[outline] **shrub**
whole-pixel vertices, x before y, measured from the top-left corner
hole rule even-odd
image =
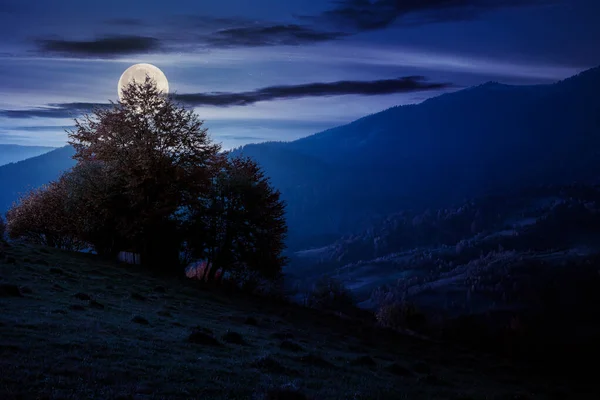
[[[1,215],[0,218],[0,240],[3,240],[5,236],[6,226],[4,219]]]
[[[406,301],[398,300],[381,303],[376,313],[376,319],[381,326],[396,329],[408,328],[409,329],[415,329],[422,328],[424,325],[426,320],[424,314],[420,312],[414,304]]]
[[[332,311],[348,311],[353,309],[357,306],[355,300],[352,294],[348,289],[344,287],[342,283],[335,279],[329,277],[325,277],[317,281],[312,290],[308,295],[306,301],[308,306],[316,309]]]

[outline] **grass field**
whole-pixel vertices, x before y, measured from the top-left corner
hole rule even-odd
[[[346,320],[297,306],[204,288],[186,278],[167,280],[149,275],[139,268],[102,262],[92,256],[12,243],[0,262],[0,399],[391,399],[538,399],[597,398],[588,389],[555,379],[533,378],[530,370],[500,359],[369,327],[359,322]]]

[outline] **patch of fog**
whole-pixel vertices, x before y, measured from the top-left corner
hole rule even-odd
[[[505,236],[513,236],[518,233],[517,232],[516,230],[508,229],[504,230],[503,230],[492,233],[486,236],[484,239],[490,239]]]
[[[527,226],[535,224],[537,222],[537,218],[533,217],[529,217],[531,218],[525,218],[517,220],[510,221],[510,223],[513,227],[518,228]]]
[[[582,245],[581,245],[570,248],[568,251],[569,254],[579,256],[588,256],[598,252],[592,248],[588,246]]]
[[[413,296],[423,291],[430,290],[438,290],[445,287],[448,290],[459,290],[464,291],[463,284],[467,276],[467,273],[462,273],[456,275],[439,279],[426,283],[418,285],[413,286],[408,289],[408,295]]]
[[[318,248],[317,248],[298,251],[293,254],[299,258],[318,258],[327,254],[330,250],[330,246],[326,246]]]

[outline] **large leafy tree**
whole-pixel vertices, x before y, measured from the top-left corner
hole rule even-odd
[[[50,183],[40,188],[31,191],[20,198],[18,202],[6,213],[7,223],[6,227],[9,237],[13,239],[21,238],[33,243],[69,250],[82,250],[86,245],[75,233],[75,221],[69,217],[74,208],[74,204],[70,203],[68,195],[68,188],[60,181]]]
[[[93,247],[98,253],[112,257],[120,250],[130,250],[141,253],[141,263],[172,273],[176,271],[183,251],[188,257],[205,259],[211,268],[206,269],[209,279],[215,279],[218,269],[243,278],[258,277],[277,278],[286,259],[281,254],[287,229],[284,217],[284,205],[258,165],[248,158],[233,158],[227,153],[220,153],[220,146],[212,143],[203,124],[194,113],[179,106],[158,91],[153,81],[148,78],[142,84],[134,83],[124,90],[122,100],[111,108],[99,109],[77,121],[75,130],[69,132],[70,142],[76,150],[77,165],[55,182],[23,198],[9,213],[9,233],[14,237],[25,237],[43,244],[76,249],[85,245]]]
[[[287,229],[285,221],[285,204],[280,198],[280,193],[272,187],[261,168],[251,158],[237,157],[228,157],[228,153],[221,155],[211,178],[210,190],[200,198],[203,206],[192,210],[189,220],[190,230],[189,242],[196,251],[196,255],[206,259],[209,267],[206,271],[207,279],[212,280],[218,270],[227,271],[246,280],[256,276],[275,278],[279,276],[282,266],[288,261],[282,255]]]
[[[123,222],[120,227],[122,236],[128,238],[130,247],[141,253],[142,263],[153,266],[177,265],[181,239],[178,224],[179,211],[208,189],[210,168],[221,146],[211,142],[203,123],[192,111],[179,106],[170,98],[159,92],[153,80],[148,77],[143,83],[133,83],[123,90],[122,100],[111,108],[95,110],[92,115],[87,115],[80,121],[76,121],[76,129],[69,133],[70,141],[76,151],[74,158],[80,162],[101,161],[122,184],[121,195],[126,198],[127,207],[120,209],[112,209],[114,219]]]
[[[126,234],[128,221],[122,218],[124,213],[114,211],[128,209],[127,199],[123,194],[121,190],[124,185],[122,179],[105,164],[99,161],[87,161],[79,163],[60,177],[58,182],[67,189],[68,202],[70,206],[69,217],[73,229],[78,238],[87,243],[100,255],[113,258],[119,251],[127,248],[128,243]]]

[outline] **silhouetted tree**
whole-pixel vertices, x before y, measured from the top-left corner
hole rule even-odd
[[[5,236],[6,228],[6,226],[4,218],[0,215],[0,240],[4,240]]]
[[[287,259],[281,255],[287,231],[285,220],[285,204],[280,198],[280,193],[272,187],[259,166],[250,158],[234,157],[230,158],[225,153],[219,157],[211,179],[211,188],[200,200],[201,207],[193,209],[189,219],[190,245],[196,249],[196,256],[207,259],[209,268],[205,269],[207,279],[212,280],[218,270],[224,270],[248,280],[255,276],[266,277],[272,279],[278,277]]]
[[[67,187],[60,181],[50,183],[40,188],[31,191],[19,199],[7,213],[7,232],[11,239],[21,238],[32,243],[69,250],[82,250],[86,244],[77,237],[74,227],[74,222],[70,217],[74,205],[69,200]]]
[[[121,250],[128,245],[125,233],[129,221],[118,218],[124,215],[114,211],[128,208],[127,198],[122,194],[121,189],[124,185],[121,178],[105,164],[99,161],[82,161],[60,177],[59,182],[68,190],[68,202],[73,205],[68,217],[77,237],[88,244],[100,255],[114,257]]]
[[[180,210],[208,189],[210,167],[221,146],[211,142],[203,123],[193,112],[177,105],[171,98],[162,95],[148,76],[143,84],[133,83],[123,90],[122,100],[109,109],[96,109],[92,115],[85,115],[81,121],[76,121],[76,130],[69,132],[70,142],[76,150],[75,159],[81,162],[101,161],[121,183],[120,191],[127,207],[111,208],[110,218],[120,222],[119,229],[121,234],[141,255],[141,262],[154,268],[178,265],[181,239],[179,227]]]
[[[108,109],[98,109],[76,122],[76,129],[68,133],[79,163],[56,181],[27,195],[8,213],[10,237],[24,237],[41,244],[72,249],[91,247],[98,253],[112,257],[120,250],[130,250],[141,253],[141,263],[171,273],[177,271],[184,253],[187,262],[192,257],[207,259],[206,278],[214,280],[219,269],[249,280],[278,278],[286,259],[281,255],[287,230],[280,193],[273,189],[261,169],[254,161],[219,152],[221,147],[211,142],[202,123],[194,113],[176,105],[170,98],[162,96],[151,79],[147,78],[143,84],[132,83],[124,90],[122,100]]]

